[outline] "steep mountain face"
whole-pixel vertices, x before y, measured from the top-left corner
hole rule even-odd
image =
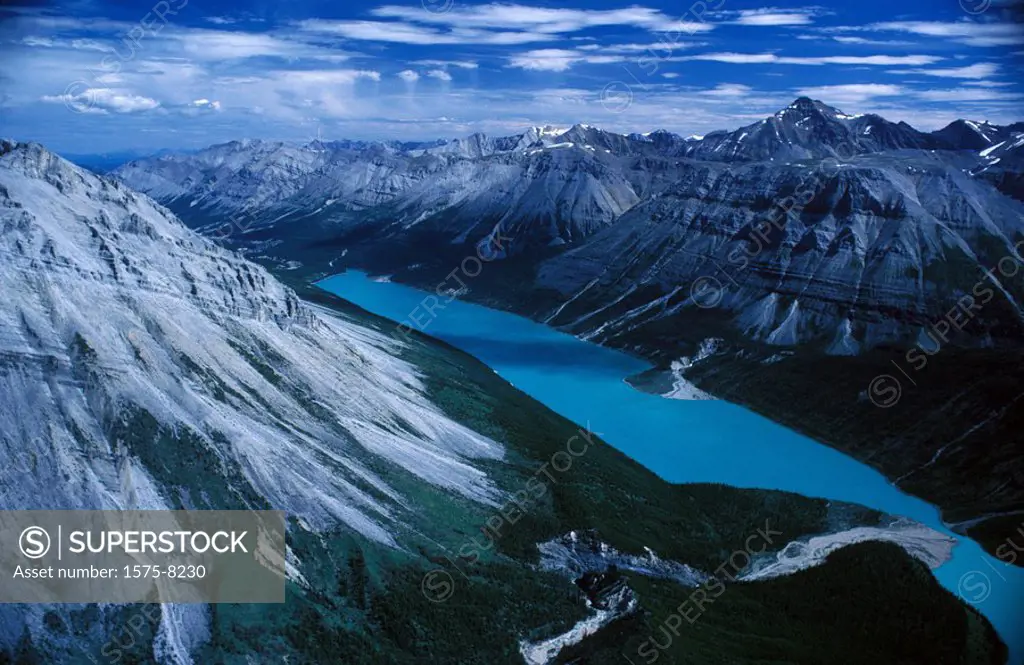
[[[713,308],[746,338],[782,347],[815,340],[832,353],[849,356],[884,343],[914,343],[965,294],[971,294],[981,275],[1015,251],[1014,246],[1024,235],[1020,205],[993,193],[989,185],[944,164],[930,160],[865,156],[825,170],[794,164],[702,169],[627,212],[611,227],[541,265],[536,280],[541,289],[556,290],[558,306],[546,315],[550,323],[605,343],[622,336],[643,340],[645,329],[667,330],[703,309]],[[990,291],[977,289],[972,296],[986,306],[963,330],[971,334],[1012,339],[1022,331],[1021,301],[1024,294],[1019,280],[996,274]],[[778,205],[789,196],[807,202],[785,211]]]
[[[1024,125],[1019,130],[1011,133],[1001,141],[993,144],[980,151],[983,162],[971,171],[972,175],[988,180],[997,188],[1004,193],[1020,201],[1024,201]]]
[[[412,468],[426,480],[486,503],[496,496],[484,473],[472,469],[471,459],[501,459],[502,447],[447,420],[425,399],[413,369],[390,360],[388,341],[346,321],[313,310],[259,267],[190,232],[162,208],[118,184],[81,171],[35,145],[5,143],[0,180],[3,214],[4,289],[11,301],[3,311],[3,351],[9,371],[4,384],[4,447],[11,460],[36,456],[48,462],[29,481],[10,484],[19,491],[6,497],[8,504],[42,499],[46,506],[101,507],[120,503],[115,451],[103,443],[114,412],[130,412],[163,428],[184,427],[199,434],[200,444],[223,463],[239,465],[237,481],[315,525],[333,518],[380,542],[394,542],[388,531],[396,491],[364,465],[370,456]],[[83,466],[94,471],[73,484],[57,482],[71,469]],[[161,486],[148,470],[139,467],[133,477],[149,489]],[[39,406],[57,409],[27,421],[17,415]],[[26,452],[23,442],[30,440],[44,449]]]
[[[34,144],[0,143],[0,277],[6,304],[0,310],[0,481],[3,509],[64,509],[279,508],[314,532],[339,529],[390,549],[409,525],[408,499],[390,478],[388,468],[403,469],[421,482],[484,506],[495,506],[501,494],[478,463],[503,459],[504,447],[447,418],[425,395],[421,377],[413,367],[395,358],[395,343],[383,335],[305,304],[261,268],[192,233],[162,207],[116,182],[84,172]],[[201,608],[167,608],[155,629],[154,650],[163,662],[183,662],[209,628],[209,615]],[[25,624],[39,645],[57,639],[43,629],[44,606],[22,610],[6,605],[0,644],[13,645]],[[102,645],[102,630],[94,625],[94,636]],[[19,621],[21,610],[36,618]]]

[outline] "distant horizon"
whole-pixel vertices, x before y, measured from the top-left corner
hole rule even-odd
[[[160,153],[195,152],[235,142],[248,141],[304,146],[318,140],[324,143],[347,141],[371,143],[428,143],[436,141],[448,142],[466,138],[475,134],[499,137],[519,135],[533,128],[551,128],[568,130],[577,125],[587,126],[606,132],[624,136],[651,134],[662,130],[684,138],[695,137],[701,138],[717,132],[730,132],[755,123],[765,117],[771,117],[774,113],[768,113],[753,122],[733,127],[723,127],[701,133],[677,131],[665,127],[628,131],[617,131],[594,123],[580,122],[569,124],[548,123],[524,126],[507,133],[472,132],[468,134],[419,138],[325,136],[294,139],[270,137],[242,136],[193,147],[185,147],[129,148],[100,152],[60,151],[43,142],[30,139],[24,140],[12,137],[1,137],[21,142],[38,143],[58,154],[78,158],[85,157],[146,156]],[[1024,122],[1024,112],[1017,119],[1006,122],[994,122],[984,119],[965,117],[954,117],[936,127],[922,128],[909,121],[876,114],[894,123],[903,122],[920,131],[931,132],[944,128],[959,120],[969,121],[991,125],[1006,126]],[[812,99],[844,113],[847,111],[820,99]],[[873,115],[871,111],[850,115]],[[776,112],[786,108],[782,106]]]
[[[72,154],[197,149],[243,136],[289,142],[326,138],[417,141],[474,134],[509,135],[529,126],[588,123],[620,134],[662,128],[687,136],[751,124],[802,95],[824,100],[850,114],[875,113],[928,132],[961,117],[1003,125],[1017,121],[1024,102],[1024,16],[1018,0],[908,0],[895,9],[883,0],[828,6],[724,0],[685,2],[622,0],[522,0],[501,3],[458,0],[413,0],[404,4],[357,0],[341,5],[312,0],[284,4],[183,0],[132,6],[107,0],[16,1],[0,9],[0,125],[5,133]]]

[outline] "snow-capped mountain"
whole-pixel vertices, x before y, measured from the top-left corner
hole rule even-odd
[[[966,120],[958,120],[941,130],[929,133],[920,132],[905,122],[893,123],[876,114],[849,115],[838,109],[806,97],[801,97],[771,117],[732,132],[716,132],[703,137],[686,151],[687,156],[714,161],[768,161],[834,158],[844,159],[858,155],[898,150],[980,150],[1008,136],[1013,128]]]
[[[386,143],[353,148],[346,144],[324,144],[329,150],[257,141],[237,142],[216,146],[185,159],[170,157],[130,162],[114,174],[130,186],[152,195],[197,227],[232,216],[248,227],[282,226],[313,219],[341,227],[365,224],[367,219],[385,219],[397,229],[419,225],[461,240],[480,241],[501,224],[505,236],[512,236],[511,251],[517,253],[531,247],[577,242],[611,222],[670,174],[663,156],[643,157],[654,147],[579,124],[569,129],[533,128],[518,136],[492,138],[480,134],[430,147],[402,151]]]
[[[710,161],[752,161],[820,159],[830,157],[847,158],[854,155],[903,148],[915,149],[936,147],[935,141],[904,123],[892,123],[876,115],[848,115],[819,101],[801,97],[771,117],[732,132],[716,132],[706,136],[687,150],[687,156]]]
[[[1011,132],[1011,128],[994,125],[985,121],[981,122],[959,119],[939,130],[934,131],[931,135],[951,146],[955,146],[959,149],[980,151],[988,148],[1006,139]]]
[[[525,244],[574,243],[597,231],[634,204],[659,192],[664,185],[680,179],[693,162],[729,163],[766,161],[781,162],[849,157],[898,150],[978,151],[1010,137],[1013,128],[962,120],[930,135],[872,114],[853,116],[810,98],[800,98],[771,117],[738,130],[684,138],[664,130],[625,136],[582,124],[567,128],[533,127],[518,135],[495,137],[479,134],[454,140],[419,143],[339,141],[294,145],[277,142],[243,140],[215,146],[191,155],[170,155],[128,162],[113,174],[134,188],[151,194],[196,228],[229,215],[243,220],[245,228],[312,219],[344,225],[378,213],[403,228],[426,221],[443,221],[438,230],[462,239],[480,240],[499,221],[509,229],[529,230]]]

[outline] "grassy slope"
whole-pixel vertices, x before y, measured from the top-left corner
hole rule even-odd
[[[900,555],[898,546],[882,543],[864,543],[835,552],[825,565],[771,582],[732,585],[698,616],[689,603],[683,610],[691,620],[670,620],[671,615],[680,616],[679,600],[684,594],[668,582],[637,579],[632,581],[649,612],[637,622],[639,630],[625,631],[620,640],[588,645],[576,653],[593,665],[624,663],[623,653],[636,665],[644,663],[730,664],[735,663],[799,663],[803,665],[876,665],[880,663],[992,663],[1005,661],[1005,652],[993,645],[990,626],[974,610],[960,611],[958,600],[937,587],[925,565]]]

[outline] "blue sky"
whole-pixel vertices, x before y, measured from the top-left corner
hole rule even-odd
[[[169,0],[137,2],[82,0],[0,8],[0,135],[41,142],[60,152],[84,153],[200,147],[242,137],[305,141],[318,137],[419,139],[460,136],[477,131],[505,135],[533,125],[587,123],[623,133],[663,128],[687,134],[741,126],[774,112],[802,94],[854,113],[875,112],[931,130],[959,117],[1003,123],[1023,119],[1024,25],[1006,0],[862,0],[823,5],[749,3],[730,0],[541,2],[472,3],[465,0],[228,2],[221,0]]]

